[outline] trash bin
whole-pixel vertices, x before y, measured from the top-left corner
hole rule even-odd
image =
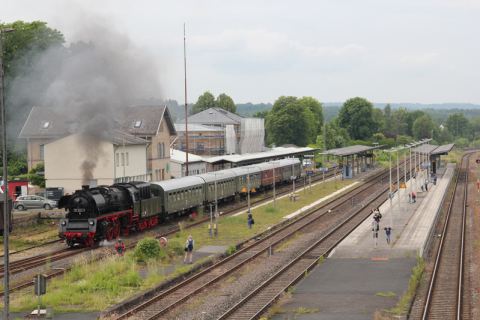
[[[54,307],[52,306],[46,306],[46,319],[54,320],[52,319],[54,319]]]

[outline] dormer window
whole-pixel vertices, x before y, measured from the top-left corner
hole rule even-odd
[[[137,120],[134,125],[135,128],[140,128],[142,123],[142,120]]]
[[[42,129],[46,129],[49,128],[50,122],[45,122],[42,127]]]

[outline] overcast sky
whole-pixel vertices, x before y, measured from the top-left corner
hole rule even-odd
[[[2,22],[41,20],[47,22],[48,26],[62,31],[68,43],[79,40],[88,41],[79,26],[94,19],[104,21],[120,32],[127,35],[140,49],[150,51],[161,71],[158,76],[162,85],[158,98],[173,99],[184,104],[183,23],[186,22],[188,102],[195,102],[200,94],[208,90],[217,96],[221,93],[229,94],[236,103],[274,102],[280,95],[311,96],[322,102],[342,102],[349,98],[359,96],[374,102],[391,102],[431,103],[464,102],[480,104],[480,40],[480,2],[475,0],[438,1],[428,0],[387,1],[383,0],[321,1],[234,1],[84,0],[80,1],[48,0],[36,1],[17,0],[2,2],[0,18]]]

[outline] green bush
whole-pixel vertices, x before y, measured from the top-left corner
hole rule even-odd
[[[279,209],[275,207],[271,206],[267,206],[265,209],[265,212],[270,213],[278,213],[279,211]]]
[[[176,242],[172,242],[170,246],[169,245],[170,252],[171,252],[178,256],[182,256],[184,253],[184,248],[180,243]]]
[[[226,250],[226,255],[229,256],[234,253],[235,253],[237,249],[236,246],[232,245],[230,245]]]
[[[150,259],[156,259],[160,258],[162,252],[162,248],[159,243],[157,239],[149,237],[147,237],[143,239],[136,245],[135,250],[135,256],[138,262],[139,261],[146,261]]]

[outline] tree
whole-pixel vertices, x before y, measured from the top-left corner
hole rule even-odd
[[[447,128],[446,127],[442,130],[439,130],[439,135],[437,139],[438,142],[442,144],[450,143],[454,141],[454,138]]]
[[[393,127],[397,136],[406,134],[408,127],[407,121],[408,113],[407,109],[405,108],[400,107],[400,108],[396,110],[393,114]]]
[[[406,121],[407,123],[407,130],[406,134],[412,136],[414,136],[413,131],[413,124],[416,119],[421,117],[426,114],[425,113],[425,112],[421,110],[417,110],[409,112],[408,112]]]
[[[325,134],[326,138],[325,140],[326,150],[336,149],[336,142],[337,134],[334,129],[329,123],[325,123]],[[321,131],[322,134],[317,136],[316,143],[316,148],[319,148],[322,152],[326,151],[322,148],[324,147],[323,128],[322,126]]]
[[[374,108],[373,111],[373,117],[378,126],[377,130],[380,131],[383,129],[381,128],[385,128],[385,119],[382,110],[377,108]]]
[[[31,184],[39,186],[41,188],[45,188],[45,179],[43,175],[38,175],[37,172],[44,172],[44,162],[37,164],[37,166],[29,171],[27,177]]]
[[[215,102],[215,106],[222,109],[226,110],[233,113],[236,113],[237,109],[237,108],[232,98],[224,93],[221,93],[217,98]]]
[[[308,108],[295,97],[291,96],[282,96],[277,99],[267,117],[266,130],[269,140],[278,145],[289,143],[295,144],[299,146],[305,146],[309,144],[313,138],[308,135],[314,130],[312,121],[313,115],[309,108]]]
[[[46,27],[47,23],[42,21],[24,22],[20,20],[12,23],[0,23],[0,29],[13,28],[13,32],[2,35],[2,43],[4,55],[5,77],[12,79],[16,77],[22,67],[26,70],[35,67],[37,60],[42,52],[52,47],[63,48],[62,44],[65,42],[64,36],[60,31]]]
[[[373,118],[373,104],[364,98],[356,97],[347,100],[342,106],[339,112],[339,125],[346,128],[350,136],[354,140],[361,140],[368,139],[377,129],[378,125]]]
[[[416,140],[420,140],[425,138],[425,134],[427,134],[429,138],[433,138],[431,136],[432,129],[434,129],[434,127],[433,123],[428,115],[425,115],[415,120],[413,124],[413,133]]]
[[[323,134],[320,131],[323,125],[324,119],[322,104],[317,100],[311,97],[302,97],[299,101],[307,106],[312,113],[314,117],[313,119],[315,131],[313,133],[315,137],[319,134]]]
[[[469,120],[461,113],[454,113],[447,118],[446,122],[446,126],[449,130],[454,136],[457,136],[457,132],[460,137],[466,137],[469,135],[471,130]]]
[[[197,101],[193,106],[193,107],[190,112],[190,116],[200,112],[216,106],[215,103],[215,98],[213,94],[208,91],[206,91],[203,95],[199,96],[199,97]]]
[[[387,131],[391,131],[392,129],[392,115],[391,108],[390,104],[387,104],[384,109],[384,114],[385,130]]]

